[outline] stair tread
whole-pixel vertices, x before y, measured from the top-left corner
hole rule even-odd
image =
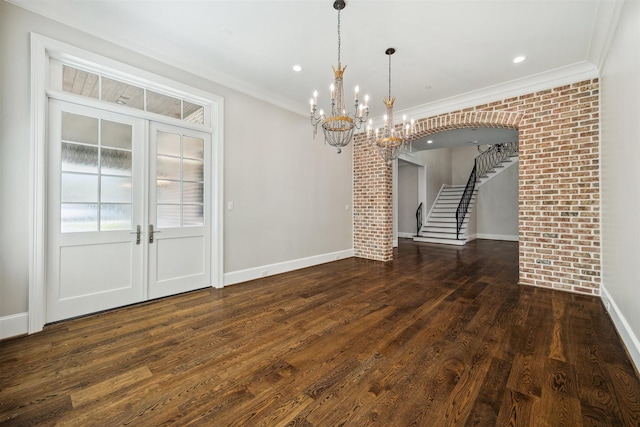
[[[461,246],[465,244],[466,243],[466,239],[455,240],[456,239],[441,239],[417,236],[412,239],[415,241],[427,243],[433,243],[453,245],[457,245]]]

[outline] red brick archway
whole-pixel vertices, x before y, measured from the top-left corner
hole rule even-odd
[[[599,118],[598,79],[593,79],[418,120],[416,124],[418,138],[452,129],[475,127],[493,127],[519,130],[520,159],[519,176],[519,252],[520,284],[547,287],[581,293],[599,294],[600,280],[599,149]],[[389,262],[393,257],[392,191],[392,170],[362,138],[357,136],[354,140],[353,168],[354,228],[354,256]]]

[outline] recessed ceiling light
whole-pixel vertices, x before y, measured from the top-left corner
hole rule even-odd
[[[513,63],[519,63],[523,62],[526,58],[525,56],[518,56],[513,59]]]
[[[427,144],[432,144],[433,142],[433,140],[427,140]]]
[[[296,72],[300,72],[302,69],[303,68],[299,65],[293,65],[292,69]]]

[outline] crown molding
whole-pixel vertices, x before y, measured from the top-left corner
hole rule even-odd
[[[405,114],[410,118],[424,118],[446,113],[519,96],[573,83],[599,77],[599,72],[595,65],[586,61],[578,63],[496,85],[446,98],[429,103],[398,111],[398,116]],[[381,117],[376,117],[373,125],[382,121]]]
[[[597,8],[593,22],[587,57],[589,61],[596,65],[599,70],[601,70],[607,57],[621,16],[625,0],[611,0],[609,1],[602,1],[597,3]]]

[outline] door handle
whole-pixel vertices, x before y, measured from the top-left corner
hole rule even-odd
[[[130,234],[136,234],[136,245],[140,245],[141,241],[141,226],[139,225],[137,225],[136,230],[135,232],[131,232]]]
[[[149,242],[151,245],[154,241],[154,234],[157,233],[161,233],[161,231],[154,230],[154,225],[152,224],[150,224],[148,229],[149,231]]]

